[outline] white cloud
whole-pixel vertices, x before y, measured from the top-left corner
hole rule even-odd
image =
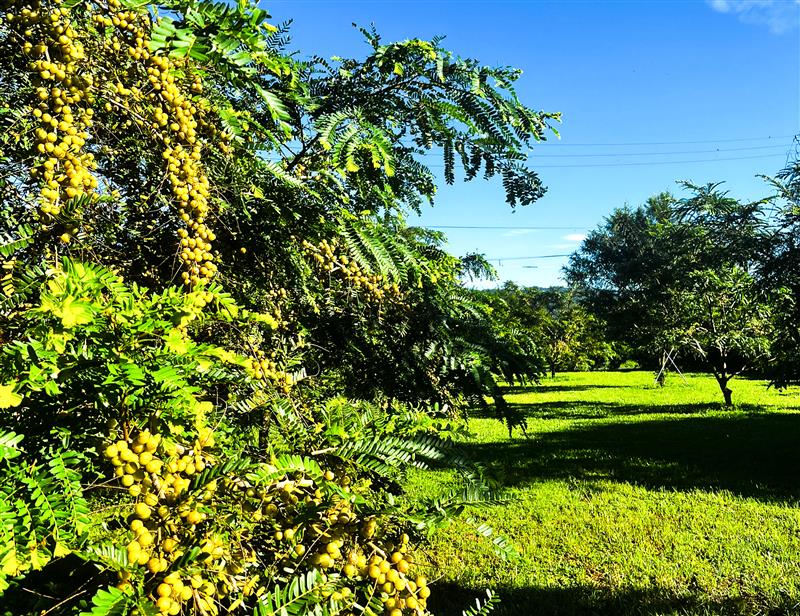
[[[578,233],[573,234],[569,234],[563,237],[563,239],[570,242],[574,242],[579,243],[586,239],[586,234]]]
[[[707,0],[708,5],[717,12],[736,15],[742,22],[767,26],[774,34],[782,34],[800,26],[800,0]]]
[[[515,229],[502,234],[502,237],[511,237],[522,236],[527,235],[533,232],[533,230],[527,229]]]

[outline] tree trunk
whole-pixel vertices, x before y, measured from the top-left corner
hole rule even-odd
[[[716,378],[722,393],[724,397],[725,406],[732,406],[732,390],[727,387],[730,377],[724,376],[717,376]]]

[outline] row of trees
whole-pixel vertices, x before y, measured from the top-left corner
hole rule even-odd
[[[600,227],[592,231],[571,259],[566,271],[570,284],[590,312],[605,323],[607,337],[652,356],[681,351],[715,376],[727,405],[733,403],[729,380],[746,371],[768,375],[779,386],[797,381],[798,352],[797,301],[800,290],[797,216],[800,209],[800,167],[794,162],[769,183],[775,188],[773,196],[753,202],[741,202],[731,197],[716,184],[701,186],[683,184],[690,196],[679,200],[666,192],[649,199],[645,206],[615,210]]]
[[[574,290],[557,287],[542,289],[531,287],[521,287],[508,281],[499,289],[476,292],[477,297],[491,308],[492,320],[509,328],[524,331],[534,342],[539,364],[554,378],[557,371],[568,371],[605,369],[618,367],[623,358],[620,353],[622,346],[607,341],[603,322],[584,305]]]
[[[3,0],[0,15],[0,227],[3,274],[0,305],[0,605],[11,614],[392,614],[427,614],[427,572],[415,564],[414,545],[470,502],[492,500],[491,491],[453,449],[452,410],[497,388],[496,380],[532,377],[541,370],[531,334],[506,327],[460,280],[488,269],[480,256],[452,257],[442,249],[442,236],[405,225],[404,213],[433,200],[437,186],[421,154],[442,151],[446,180],[500,177],[510,206],[531,204],[545,192],[536,173],[521,162],[530,143],[546,138],[559,115],[531,110],[519,101],[512,87],[520,72],[453,57],[436,40],[384,43],[376,33],[364,30],[368,50],[364,59],[302,60],[286,52],[287,32],[253,4],[195,0]],[[400,484],[403,468],[445,463],[463,468],[464,484],[448,495],[422,503],[404,501]],[[492,538],[500,553],[509,553],[502,538]]]

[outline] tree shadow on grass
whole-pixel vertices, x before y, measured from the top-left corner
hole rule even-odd
[[[667,616],[704,615],[734,616],[755,614],[784,615],[797,614],[800,607],[800,599],[793,597],[782,597],[769,600],[757,597],[737,597],[715,600],[701,594],[680,594],[658,587],[643,589],[611,589],[587,586],[555,588],[502,588],[495,591],[501,601],[499,606],[492,612],[493,616]],[[468,588],[455,584],[442,583],[434,585],[429,603],[432,612],[438,616],[460,616],[469,603],[474,606],[474,598],[485,598],[485,592],[479,589]]]
[[[681,415],[702,415],[709,412],[724,410],[722,403],[703,403],[669,404],[656,406],[633,405],[610,402],[575,400],[558,401],[523,403],[510,403],[509,406],[512,410],[530,418],[544,420],[586,420],[643,415],[662,415],[666,414]],[[493,406],[470,411],[470,418],[498,418]],[[745,404],[735,407],[738,412],[757,414],[763,410],[761,406],[749,404]]]
[[[595,384],[578,385],[574,384],[552,384],[547,380],[542,380],[541,384],[527,387],[517,387],[512,393],[522,394],[525,393],[555,393],[578,392],[588,391],[602,389],[624,389],[633,388],[640,389],[641,385],[621,385],[617,384],[613,385]]]
[[[523,438],[511,441],[462,444],[466,455],[483,464],[500,485],[510,487],[527,485],[540,480],[556,479],[603,480],[625,482],[652,488],[681,489],[726,489],[736,494],[768,501],[793,501],[800,498],[800,414],[742,414],[721,417],[697,415],[686,417],[633,422],[587,424],[561,431],[535,434],[529,441]]]

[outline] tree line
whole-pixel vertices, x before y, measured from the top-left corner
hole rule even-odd
[[[610,366],[611,358],[634,359],[646,365],[657,361],[671,369],[667,358],[680,353],[682,364],[714,374],[726,405],[732,404],[731,378],[744,373],[768,378],[772,384],[781,387],[798,382],[798,295],[800,291],[798,217],[800,210],[800,164],[796,160],[768,181],[772,194],[752,202],[738,200],[728,194],[720,184],[697,185],[682,183],[688,196],[680,199],[668,193],[657,194],[641,206],[616,209],[589,234],[564,268],[569,290],[551,291],[521,290],[508,286],[492,295],[505,298],[505,317],[527,325],[535,334],[544,362],[565,369],[578,368],[577,356],[596,357],[586,367]],[[560,347],[571,350],[557,355]]]

